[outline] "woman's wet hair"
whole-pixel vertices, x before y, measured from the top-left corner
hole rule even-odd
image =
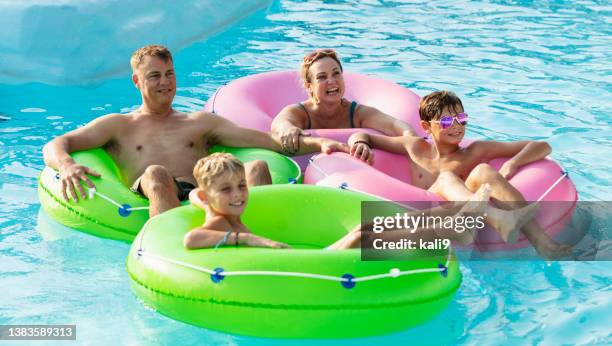
[[[419,106],[419,115],[421,120],[426,121],[436,120],[440,118],[444,109],[452,110],[456,113],[463,109],[462,103],[458,96],[453,92],[443,90],[445,91],[437,91],[424,96],[421,100]]]
[[[303,62],[301,66],[300,75],[302,80],[305,85],[310,82],[309,68],[317,61],[324,58],[330,58],[336,61],[339,66],[341,71],[343,71],[342,65],[336,52],[332,49],[318,49],[304,57]]]

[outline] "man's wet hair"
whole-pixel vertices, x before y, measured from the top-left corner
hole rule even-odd
[[[132,69],[135,71],[142,62],[146,56],[156,57],[166,62],[173,62],[172,54],[170,52],[165,46],[159,45],[148,45],[138,49],[132,54],[130,62]]]

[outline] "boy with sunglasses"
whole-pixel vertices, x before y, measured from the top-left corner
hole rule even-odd
[[[544,158],[551,152],[551,148],[546,142],[534,141],[499,142],[495,141],[475,141],[463,148],[459,145],[464,136],[468,117],[463,108],[462,102],[454,93],[447,91],[437,91],[426,96],[420,101],[419,112],[422,127],[432,138],[431,142],[419,137],[407,135],[399,137],[389,137],[381,135],[374,135],[361,132],[352,135],[348,142],[350,147],[359,141],[374,148],[408,155],[411,160],[411,168],[412,184],[437,194],[450,201],[469,201],[481,185],[490,184],[491,196],[497,206],[504,209],[517,209],[528,205],[522,194],[507,181],[521,166]],[[533,219],[520,228],[539,253],[548,258],[557,258],[568,254],[571,248],[557,243],[548,236]],[[512,157],[505,162],[498,172],[487,163],[493,159],[503,157]],[[509,242],[516,241],[517,233],[502,237]]]

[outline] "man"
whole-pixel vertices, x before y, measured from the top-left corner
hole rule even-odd
[[[123,182],[131,186],[134,191],[140,193],[150,200],[149,215],[153,216],[180,205],[180,200],[187,199],[188,191],[196,185],[192,171],[197,160],[207,155],[209,147],[217,143],[236,147],[259,147],[281,152],[281,146],[269,134],[239,127],[224,118],[203,111],[186,114],[173,110],[172,102],[176,92],[176,78],[171,53],[163,46],[152,45],[139,48],[131,57],[132,81],[141,94],[142,106],[129,114],[109,114],[96,119],[82,127],[58,137],[47,143],[43,149],[44,160],[47,165],[59,171],[63,197],[67,202],[70,194],[74,202],[78,202],[77,189],[85,199],[86,194],[81,182],[85,183],[89,188],[96,188],[87,175],[100,176],[100,174],[85,166],[77,164],[70,156],[71,152],[103,146],[114,159],[121,171]],[[247,180],[250,185],[259,185],[272,182],[264,161],[256,161],[246,164]],[[345,145],[328,139],[303,137],[304,148],[302,153],[320,150],[327,152],[334,150],[348,151]]]

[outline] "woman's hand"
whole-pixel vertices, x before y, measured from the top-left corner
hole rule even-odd
[[[290,154],[296,154],[299,150],[299,136],[309,136],[310,134],[303,132],[303,129],[296,127],[290,127],[277,133],[277,136],[280,140],[281,146],[284,151]]]

